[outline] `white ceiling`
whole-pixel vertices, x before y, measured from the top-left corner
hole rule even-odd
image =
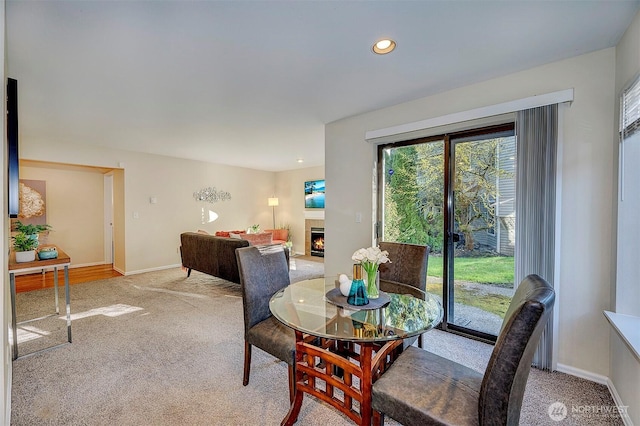
[[[279,172],[324,164],[324,124],[347,117],[615,45],[639,9],[640,1],[507,1],[103,1],[6,1],[6,15],[8,76],[19,80],[20,140],[84,143]],[[372,54],[371,45],[381,37],[393,37],[399,47],[386,57]]]

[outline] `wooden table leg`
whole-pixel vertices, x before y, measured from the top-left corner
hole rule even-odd
[[[286,416],[281,423],[282,426],[290,426],[294,424],[297,420],[301,408],[303,397],[303,392],[296,390],[294,396],[294,400]]]
[[[291,403],[290,408],[286,416],[281,423],[281,425],[289,426],[294,424],[297,420],[303,400],[304,392],[300,390],[298,384],[304,380],[304,374],[297,367],[295,370],[295,382],[296,384],[294,394],[294,398]],[[299,331],[295,331],[296,343],[295,363],[297,365],[303,361],[304,354],[302,350],[298,350],[298,346],[304,344],[304,338],[303,333]]]
[[[287,414],[281,425],[293,425],[297,420],[305,393],[330,404],[348,417],[357,424],[370,426],[373,414],[371,400],[372,385],[379,376],[395,358],[396,351],[402,348],[402,341],[398,340],[380,345],[372,342],[357,343],[358,351],[351,345],[344,345],[325,339],[316,339],[296,331],[296,384],[294,398]],[[360,386],[354,386],[356,377]],[[343,374],[336,374],[339,370]],[[318,385],[324,383],[324,387]]]
[[[362,401],[360,401],[360,407],[361,425],[371,425],[372,407],[371,397],[372,387],[372,376],[373,378],[372,366],[373,344],[369,343],[362,343],[360,349],[360,365],[362,372],[361,383],[362,397]]]

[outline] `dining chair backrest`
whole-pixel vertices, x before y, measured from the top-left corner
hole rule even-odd
[[[502,328],[498,337],[485,372],[480,390],[478,412],[480,424],[518,424],[524,391],[534,354],[544,328],[552,313],[555,297],[554,289],[543,279],[536,275],[529,275],[519,285],[511,301],[503,322]]]
[[[279,245],[261,247],[251,246],[238,249],[236,251],[242,291],[245,333],[256,324],[272,316],[269,306],[271,296],[290,284],[289,269],[283,247]]]
[[[379,268],[381,280],[397,282],[410,285],[424,291],[426,288],[426,281],[429,251],[429,247],[425,245],[421,245],[391,242],[379,242],[379,249],[388,251],[391,262],[381,264]]]

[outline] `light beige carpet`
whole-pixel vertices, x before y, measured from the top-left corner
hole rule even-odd
[[[243,343],[242,303],[239,286],[195,271],[189,279],[180,268],[125,277],[121,277],[72,286],[73,344],[18,359],[13,365],[12,404],[12,425],[278,425],[289,409],[286,365],[260,350],[254,349],[250,384],[242,387]],[[558,373],[552,375],[533,370],[528,384],[521,423],[526,425],[555,424],[547,414],[548,405],[561,400],[571,409],[572,404],[613,405],[605,387]],[[486,363],[491,346],[437,331],[425,334],[429,349],[481,370]],[[298,425],[346,425],[351,423],[334,409],[310,397],[305,397]],[[18,294],[19,314],[23,317],[53,307],[51,289]],[[62,317],[29,324],[32,346],[43,334],[53,331],[51,339],[66,340],[65,321]],[[562,424],[621,424],[620,419],[600,418],[567,418]],[[313,276],[312,266],[302,276]],[[388,418],[386,424],[397,424]]]

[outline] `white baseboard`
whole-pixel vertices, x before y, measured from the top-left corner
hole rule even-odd
[[[577,368],[570,366],[558,363],[557,366],[557,371],[568,374],[601,384],[607,385],[609,381],[608,377]]]
[[[556,371],[568,374],[607,386],[608,389],[614,401],[617,406],[625,406],[616,389],[613,383],[608,377],[577,368],[562,364],[557,364],[557,368]],[[620,413],[625,426],[634,426],[627,412]]]
[[[182,267],[182,264],[175,264],[173,265],[168,265],[159,267],[140,270],[126,272],[126,273],[119,271],[117,272],[119,272],[126,276],[139,274],[148,272],[152,272],[157,271],[169,269]]]
[[[607,378],[607,386],[616,406],[623,406],[625,405],[617,391],[612,381]],[[633,426],[633,423],[626,410],[620,414],[622,419],[625,426]]]

